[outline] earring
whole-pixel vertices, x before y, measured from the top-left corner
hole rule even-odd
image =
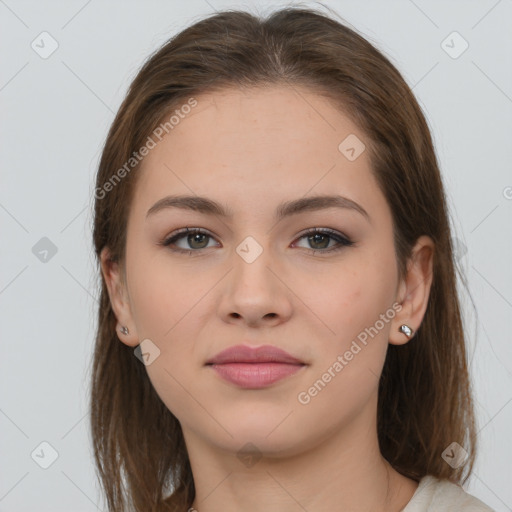
[[[407,325],[404,324],[400,326],[398,330],[410,338],[412,337],[414,331]]]
[[[122,326],[120,330],[124,335],[127,335],[129,332],[128,328],[126,326]]]

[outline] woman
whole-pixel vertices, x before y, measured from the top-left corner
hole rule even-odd
[[[94,242],[102,277],[98,329],[92,374],[91,421],[95,458],[110,510],[211,512],[218,510],[487,511],[491,509],[459,487],[471,473],[475,459],[476,436],[448,215],[441,176],[426,120],[409,87],[386,57],[352,29],[316,11],[291,7],[274,13],[265,21],[243,11],[220,12],[191,26],[162,46],[139,71],[110,129],[101,158],[95,193]]]

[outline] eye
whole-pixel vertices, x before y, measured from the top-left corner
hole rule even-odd
[[[184,228],[175,232],[169,237],[162,241],[160,245],[164,246],[175,252],[192,254],[202,249],[208,248],[208,241],[214,237],[206,231],[200,228]],[[327,253],[339,250],[344,247],[355,245],[352,241],[337,231],[326,228],[314,228],[301,235],[297,240],[307,238],[308,244],[313,247],[308,248],[314,253]],[[172,247],[183,238],[188,247]],[[334,240],[338,244],[336,245],[329,247],[330,242]]]
[[[352,241],[340,233],[336,231],[326,228],[323,229],[319,228],[315,228],[310,230],[299,237],[299,240],[307,237],[307,242],[311,247],[313,254],[319,253],[327,253],[339,250],[345,247],[355,245]],[[338,244],[329,247],[329,244],[333,240]]]
[[[184,228],[179,230],[163,241],[161,245],[168,247],[173,251],[187,253],[197,252],[197,250],[207,248],[207,243],[208,239],[213,237],[208,232],[200,228]],[[175,248],[170,246],[181,239],[185,239],[185,243],[189,244],[189,248]],[[191,248],[195,250],[190,250]]]

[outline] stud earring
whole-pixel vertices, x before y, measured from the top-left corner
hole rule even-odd
[[[122,326],[120,330],[124,335],[127,335],[129,332],[128,328],[126,326]]]
[[[410,338],[412,337],[414,331],[407,325],[404,324],[400,326],[398,330],[405,335]]]

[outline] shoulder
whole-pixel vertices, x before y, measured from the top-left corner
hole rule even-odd
[[[466,492],[462,487],[447,480],[441,480],[429,475],[427,475],[420,480],[418,487],[412,498],[402,512],[446,512],[455,510],[466,512],[496,512],[489,507],[480,500]]]

